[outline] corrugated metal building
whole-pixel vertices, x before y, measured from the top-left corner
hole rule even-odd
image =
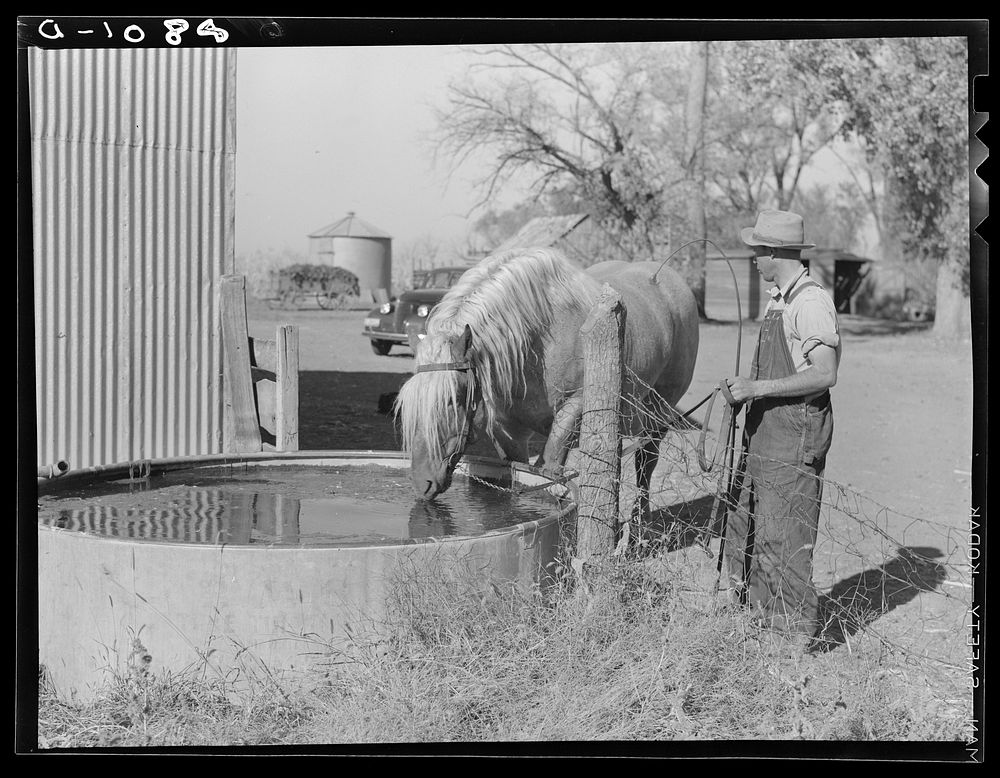
[[[31,131],[37,435],[39,465],[65,459],[74,468],[148,458],[214,453],[221,451],[221,354],[216,281],[234,268],[235,49],[31,49],[28,56]]]

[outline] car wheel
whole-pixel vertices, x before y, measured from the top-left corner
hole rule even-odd
[[[376,355],[385,356],[389,354],[393,344],[391,341],[372,339],[370,342],[372,350]]]

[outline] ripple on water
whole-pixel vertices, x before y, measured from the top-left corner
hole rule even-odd
[[[406,468],[355,465],[351,466],[279,466],[202,468],[156,474],[142,481],[123,480],[91,485],[40,497],[37,503],[39,524],[115,538],[168,542],[265,546],[338,546],[389,545],[456,536],[473,536],[546,517],[561,506],[558,499],[541,489],[521,496],[457,474],[450,489],[432,501],[415,501]]]

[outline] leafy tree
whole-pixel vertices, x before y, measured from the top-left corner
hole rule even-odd
[[[709,42],[702,42],[695,45],[690,67],[690,81],[685,108],[685,140],[683,166],[689,186],[688,224],[692,229],[691,240],[707,239],[706,198],[705,120],[709,65]],[[690,247],[688,264],[684,269],[687,281],[694,293],[700,316],[705,317],[705,278],[706,244],[698,241]]]
[[[858,226],[858,205],[867,204],[886,251],[916,264],[939,263],[936,331],[955,326],[968,306],[968,173],[966,57],[963,39],[893,39],[717,42],[709,60],[706,46],[682,44],[517,45],[485,49],[481,67],[450,87],[448,106],[439,112],[438,152],[458,166],[476,155],[489,154],[489,171],[481,181],[484,204],[512,179],[527,176],[534,200],[506,214],[487,214],[478,226],[483,231],[505,231],[540,207],[553,214],[548,195],[556,193],[582,204],[617,249],[629,258],[657,258],[671,247],[706,233],[727,243],[766,206],[814,211],[809,227],[843,243]],[[817,154],[837,137],[863,150],[863,164],[846,166],[859,185],[849,203],[841,193],[801,192],[802,176]],[[708,61],[705,103],[700,103],[700,75]],[[697,291],[698,277],[688,280]]]
[[[713,73],[711,93],[711,134],[706,140],[711,185],[716,196],[744,225],[764,208],[790,209],[797,193],[802,174],[819,151],[828,146],[841,130],[843,122],[842,112],[815,70],[815,63],[822,61],[839,42],[830,40],[774,41],[722,42]]]
[[[881,227],[884,235],[891,231],[901,257],[919,263],[931,261],[938,265],[935,334],[951,337],[967,335],[969,324],[969,217],[968,76],[966,39],[962,38],[905,38],[845,41],[828,58],[810,63],[817,78],[829,85],[829,92],[847,111],[842,133],[863,143],[870,162],[880,170],[884,182]]]

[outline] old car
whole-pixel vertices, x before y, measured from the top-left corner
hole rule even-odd
[[[371,310],[364,319],[362,336],[369,338],[373,352],[379,355],[388,355],[394,345],[408,346],[415,351],[420,340],[424,337],[427,318],[434,307],[449,289],[470,267],[466,265],[435,268],[414,273],[414,287],[402,293],[398,297]]]

